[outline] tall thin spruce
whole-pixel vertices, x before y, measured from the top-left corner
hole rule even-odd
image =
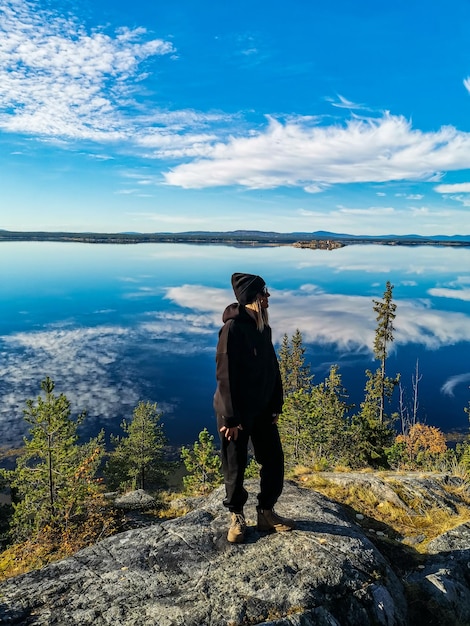
[[[385,399],[388,394],[387,386],[386,367],[386,362],[388,354],[387,348],[389,344],[393,342],[394,338],[393,333],[395,329],[393,325],[396,315],[396,305],[393,301],[393,285],[387,280],[386,287],[382,300],[373,300],[374,304],[373,308],[377,315],[376,319],[378,323],[375,334],[373,350],[375,358],[380,361],[379,387],[380,393],[379,418],[380,423],[384,424],[385,406]]]

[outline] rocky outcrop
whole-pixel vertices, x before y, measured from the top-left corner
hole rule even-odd
[[[408,504],[421,500],[427,509],[435,507],[455,514],[463,501],[456,493],[465,486],[462,478],[444,473],[388,472],[369,473],[353,472],[323,472],[317,475],[325,481],[332,482],[342,487],[350,488],[359,486],[366,489],[378,499],[383,502],[389,502],[398,508],[405,510],[412,511]]]
[[[144,510],[156,505],[156,500],[142,489],[139,489],[122,495],[117,496],[114,500],[114,505],[118,508],[126,510]]]
[[[192,626],[402,626],[470,624],[469,563],[470,525],[443,535],[430,544],[430,555],[423,565],[409,559],[406,571],[395,563],[393,549],[381,550],[358,523],[355,514],[316,492],[287,482],[277,512],[298,520],[297,530],[282,534],[259,533],[254,529],[257,481],[248,481],[249,499],[246,509],[249,526],[246,544],[230,545],[226,540],[228,517],[222,506],[222,488],[198,503],[197,508],[182,517],[122,533],[83,550],[72,557],[2,583],[0,587],[0,624],[41,625]]]
[[[428,616],[427,624],[455,624],[459,626],[468,626],[470,622],[470,523],[465,523],[438,537],[428,544],[428,551],[430,555],[422,569],[411,573],[407,581],[409,591],[416,597],[420,599]],[[439,615],[439,622],[435,621]]]

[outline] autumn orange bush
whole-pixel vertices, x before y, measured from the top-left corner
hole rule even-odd
[[[401,434],[396,436],[393,450],[395,461],[410,468],[416,468],[426,466],[433,463],[448,451],[444,434],[438,427],[417,423],[410,428],[407,434]]]

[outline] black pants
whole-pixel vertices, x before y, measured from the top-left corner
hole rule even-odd
[[[221,440],[221,446],[222,468],[226,490],[226,497],[223,503],[231,512],[241,512],[249,495],[243,486],[244,474],[247,463],[249,438],[251,438],[256,460],[261,466],[260,473],[260,491],[258,495],[258,506],[262,509],[272,509],[282,492],[284,477],[284,457],[277,425],[272,423],[272,415],[261,415],[254,422],[250,433],[247,429],[239,430],[237,439],[228,441],[219,430],[223,424],[221,418],[217,416],[218,429]]]

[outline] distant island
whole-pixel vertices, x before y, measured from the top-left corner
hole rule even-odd
[[[146,233],[132,232],[118,233],[70,232],[16,231],[0,230],[0,241],[31,241],[72,242],[102,244],[174,243],[239,245],[248,246],[271,246],[292,245],[297,247],[317,249],[336,249],[347,245],[368,244],[412,246],[432,245],[457,247],[470,246],[470,235],[456,235],[452,236],[438,235],[433,236],[407,235],[378,235],[374,236],[362,235],[339,234],[326,231],[281,233],[269,231],[247,230],[239,230],[223,232],[202,231]]]

